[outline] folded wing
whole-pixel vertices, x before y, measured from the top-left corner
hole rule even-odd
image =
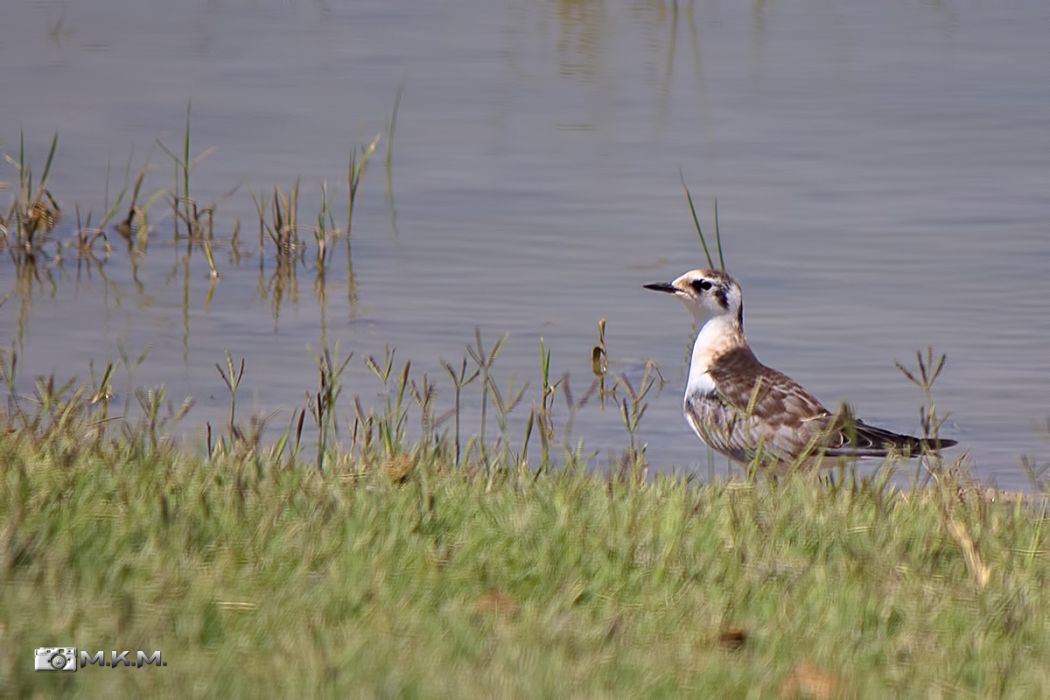
[[[894,433],[854,419],[847,409],[832,413],[800,385],[782,373],[760,363],[747,346],[733,349],[719,357],[708,371],[717,389],[712,396],[687,398],[685,409],[687,419],[702,440],[714,449],[739,460],[751,460],[759,451],[787,462],[802,454],[820,451],[829,456],[886,456],[890,450],[916,455],[924,450],[934,450],[956,444],[949,439],[932,444],[920,438]]]

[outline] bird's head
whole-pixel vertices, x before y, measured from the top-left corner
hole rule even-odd
[[[644,285],[647,289],[671,293],[683,302],[698,322],[702,323],[711,318],[723,316],[737,321],[742,328],[743,320],[743,305],[740,285],[727,273],[713,269],[694,269],[683,274],[669,283],[657,283]]]

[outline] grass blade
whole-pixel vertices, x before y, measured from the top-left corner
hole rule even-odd
[[[715,197],[714,204],[715,230],[716,240],[716,246],[722,272],[726,270],[720,234],[718,210],[718,201]]]
[[[714,266],[712,258],[702,230],[690,191],[685,181],[684,174],[680,169],[680,179],[686,196],[696,231],[705,254],[709,268],[713,268]]]

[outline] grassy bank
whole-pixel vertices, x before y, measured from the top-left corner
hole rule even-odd
[[[230,696],[586,696],[689,693],[702,696],[1050,695],[1050,630],[1047,625],[1050,567],[1039,503],[1021,508],[940,472],[930,488],[909,493],[841,473],[834,479],[799,476],[702,485],[667,479],[611,478],[571,466],[560,472],[534,472],[516,466],[455,467],[448,452],[433,446],[388,454],[376,449],[330,459],[323,471],[254,449],[214,449],[210,457],[186,451],[133,426],[103,434],[85,395],[80,404],[45,406],[35,424],[24,415],[0,414],[0,648],[0,677],[5,695],[205,694]],[[162,650],[167,667],[130,670],[89,667],[74,674],[33,672],[32,650],[43,645]]]
[[[497,385],[491,369],[503,343],[476,342],[437,378],[417,374],[391,350],[363,360],[381,384],[378,410],[340,392],[349,357],[323,350],[317,357],[318,381],[299,403],[286,402],[288,429],[270,446],[261,420],[245,420],[237,396],[245,365],[229,354],[217,368],[230,412],[202,426],[200,445],[176,444],[189,403],[174,407],[161,388],[132,388],[132,374],[146,354],[97,367],[88,386],[31,378],[17,372],[20,341],[0,353],[0,377],[9,394],[0,412],[0,650],[0,694],[8,696],[434,696],[438,697],[692,695],[706,697],[1050,696],[1049,558],[1042,500],[1025,503],[974,487],[955,467],[934,461],[921,488],[899,491],[891,464],[862,479],[849,470],[697,484],[666,478],[647,479],[642,423],[649,391],[663,379],[649,363],[629,378],[611,373],[601,324],[587,389],[552,374],[550,351],[540,342],[540,370],[532,385]],[[221,241],[213,224],[216,206],[193,199],[189,112],[182,146],[161,147],[176,167],[172,185],[149,194],[146,165],[105,200],[100,220],[74,206],[75,228],[54,229],[63,212],[47,187],[57,136],[36,178],[20,146],[10,205],[0,211],[0,248],[13,264],[20,318],[27,315],[33,289],[66,263],[103,265],[115,243],[126,242],[133,277],[168,216],[188,291],[192,252],[208,263],[209,300],[222,268],[241,264],[240,221]],[[325,182],[316,225],[299,216],[299,183],[254,196],[258,217],[255,256],[273,270],[268,287],[276,315],[285,281],[312,265],[321,292],[336,241],[345,245],[347,296],[355,294],[349,244],[356,190],[378,140],[349,156],[345,224],[337,226]],[[129,670],[89,667],[74,674],[33,672],[33,648],[62,645],[94,650],[161,650],[167,667]],[[621,415],[627,444],[588,447],[623,453],[606,474],[588,470],[572,436],[573,417],[591,401]],[[924,391],[923,432],[936,433],[939,422],[929,391],[940,365],[930,353],[909,378]],[[128,390],[115,397],[112,377],[127,373]],[[393,116],[386,132],[388,180]]]

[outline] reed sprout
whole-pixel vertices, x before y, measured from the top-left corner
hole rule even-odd
[[[58,132],[53,135],[39,180],[34,183],[34,174],[26,153],[24,132],[20,132],[18,160],[5,155],[5,160],[16,169],[18,177],[13,199],[5,215],[0,218],[5,244],[11,247],[16,260],[33,261],[41,254],[48,234],[52,231],[61,215],[61,209],[48,187],[59,139]],[[13,242],[11,239],[11,221],[14,221]]]
[[[348,240],[351,234],[354,209],[357,199],[358,190],[368,164],[378,145],[382,134],[378,134],[367,146],[354,146],[349,157],[347,172],[347,210],[345,234]]]
[[[457,367],[446,361],[441,361],[448,374],[453,388],[453,399],[452,415],[454,422],[453,444],[454,450],[454,464],[459,467],[462,463],[461,434],[462,393],[464,388],[471,384],[480,374],[480,369],[477,368],[468,373],[467,366],[467,360],[464,356]]]
[[[214,147],[206,149],[196,156],[191,158],[191,119],[192,103],[188,101],[181,152],[177,154],[158,139],[156,143],[173,162],[175,174],[173,190],[169,196],[172,209],[174,241],[178,241],[180,237],[179,221],[183,221],[188,245],[203,239],[210,239],[213,234],[215,203],[202,207],[190,194],[190,174],[193,168],[215,151]]]
[[[942,353],[936,356],[931,346],[922,351],[916,351],[916,362],[914,368],[909,368],[899,362],[895,363],[897,368],[907,380],[920,389],[924,400],[919,411],[920,425],[924,442],[934,448],[920,455],[916,467],[918,471],[925,468],[928,478],[937,478],[943,470],[944,465],[943,460],[936,448],[940,443],[939,437],[941,428],[948,416],[939,416],[933,396],[934,386],[945,366],[946,355]],[[960,457],[954,466],[958,467],[964,457]],[[920,476],[917,470],[916,479]]]
[[[238,368],[230,351],[225,351],[225,368],[217,363],[215,367],[230,396],[230,405],[228,425],[231,436],[236,426],[236,406],[237,392],[245,371],[245,360],[242,356]]]
[[[704,253],[708,267],[713,269],[716,267],[712,258],[709,246],[703,232],[690,190],[686,183],[684,174],[680,169],[680,179],[687,201],[693,223]],[[714,206],[715,227],[716,237],[715,244],[719,262],[719,269],[726,270],[720,234],[717,199],[715,199]]]
[[[319,389],[312,394],[306,391],[307,411],[313,419],[318,431],[316,467],[319,472],[324,470],[330,441],[338,432],[336,409],[337,400],[342,391],[342,376],[354,353],[349,353],[341,357],[337,346],[334,351],[324,348],[316,357],[319,380]]]

